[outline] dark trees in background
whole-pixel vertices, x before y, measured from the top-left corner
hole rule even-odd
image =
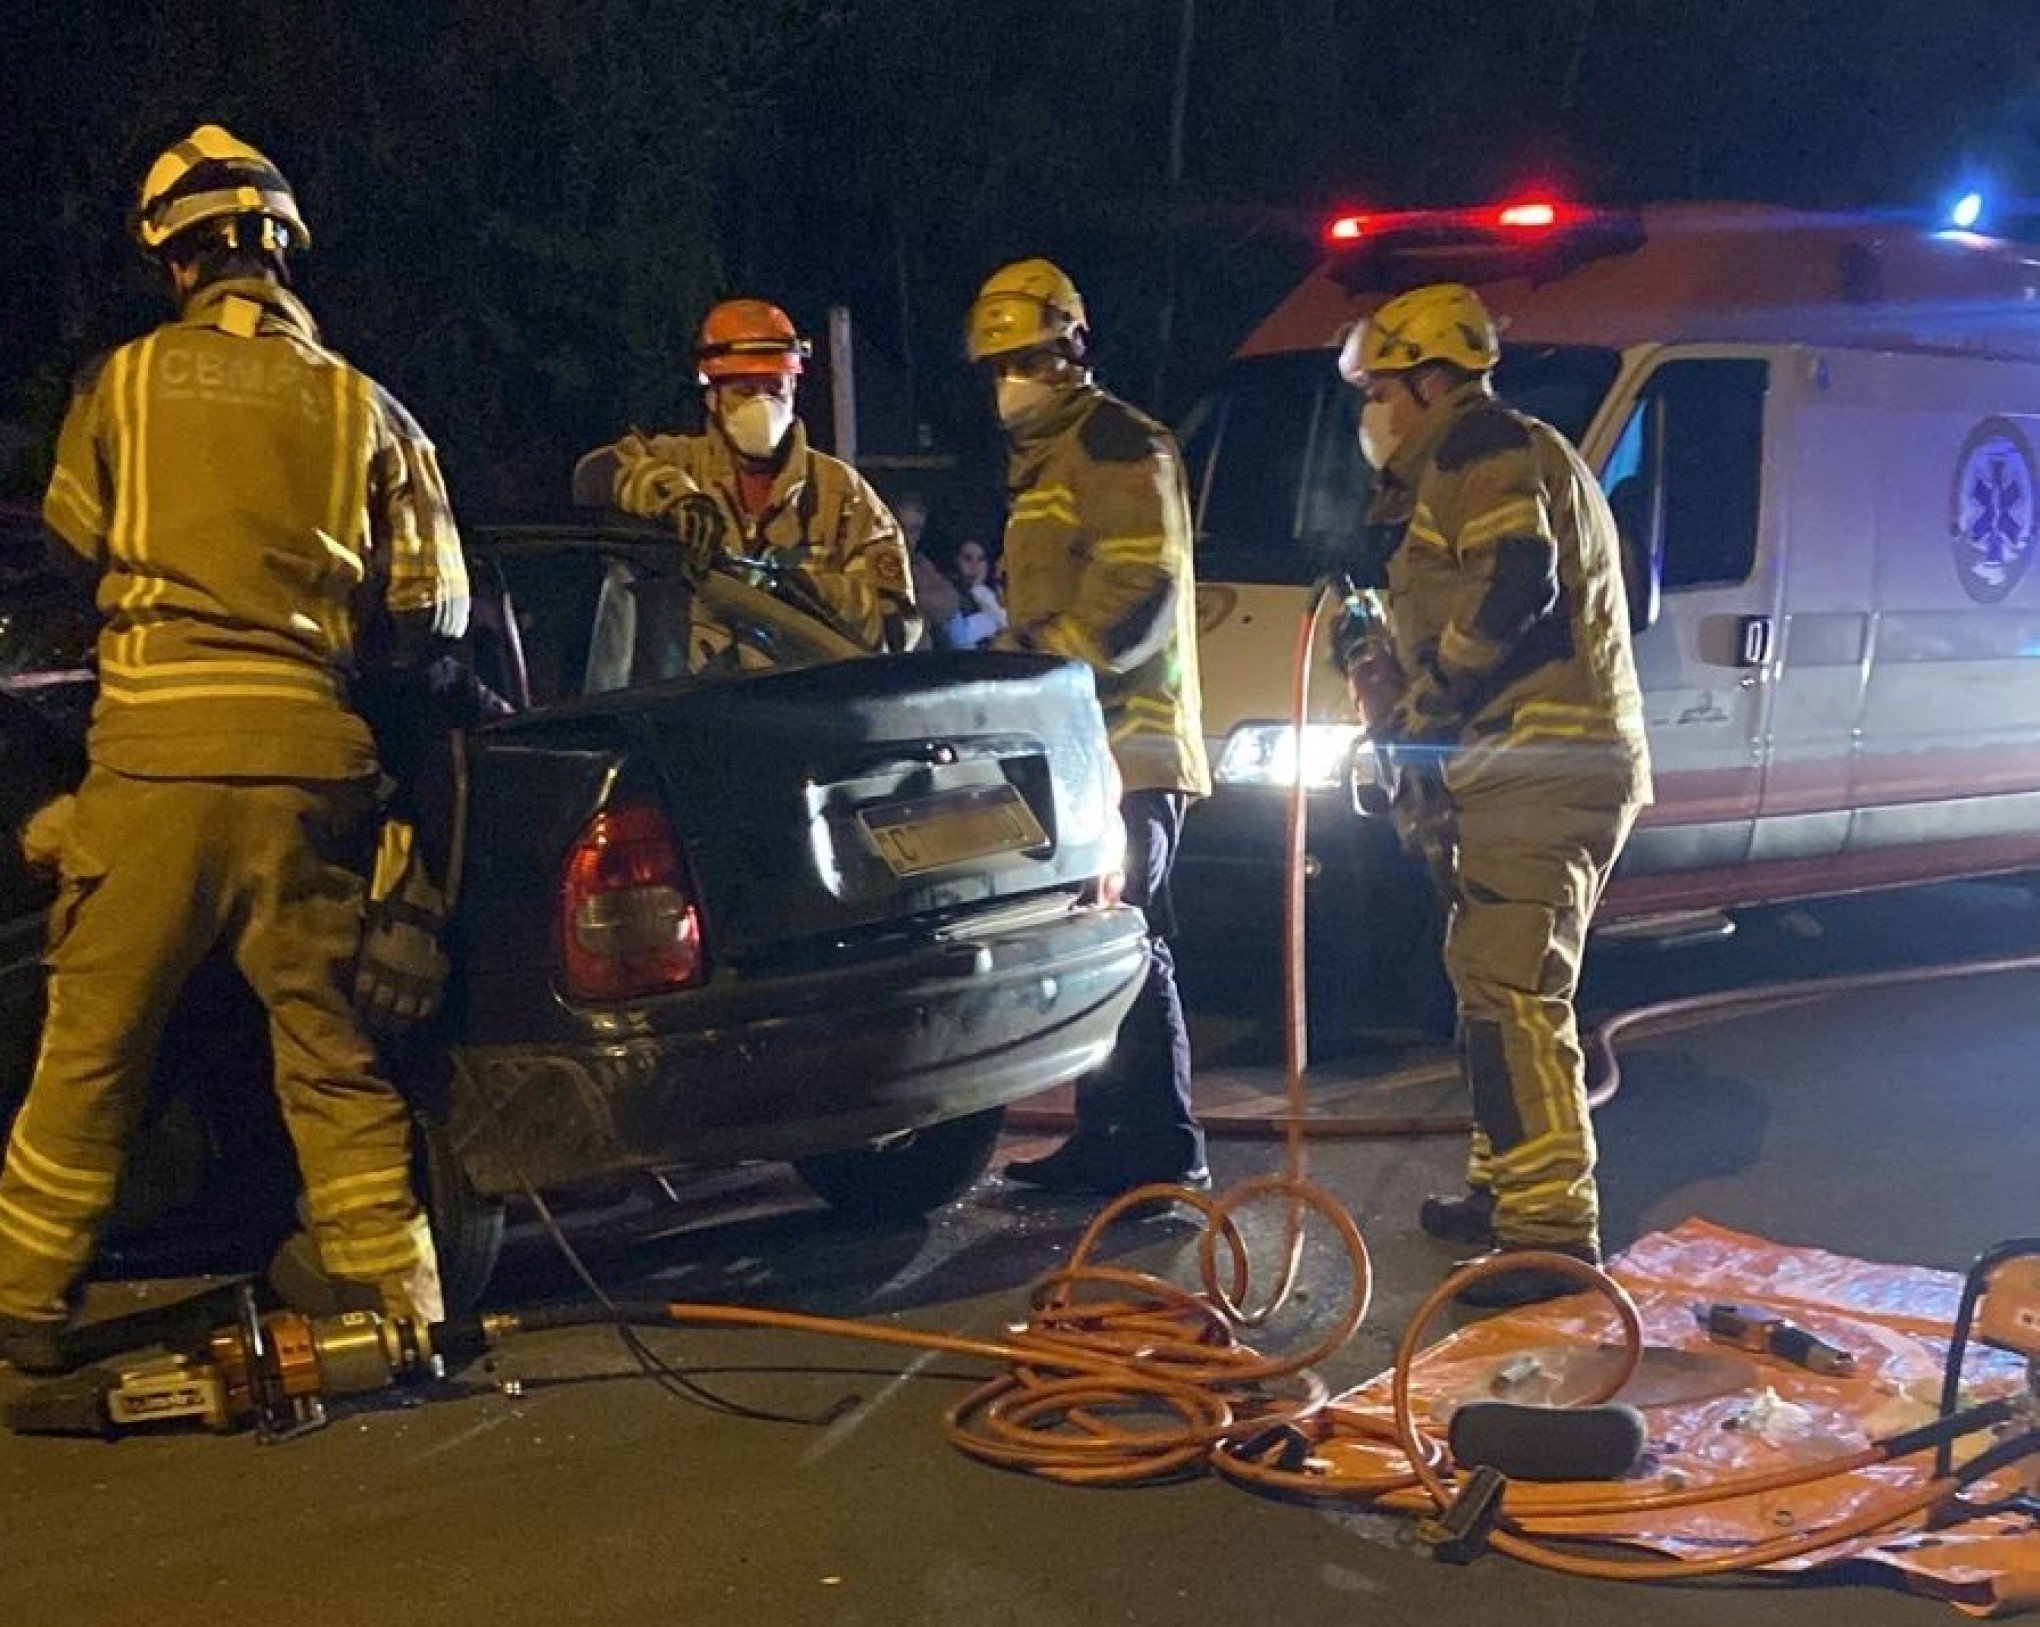
[[[297,183],[317,240],[302,281],[334,344],[391,383],[435,433],[466,513],[555,508],[574,453],[631,421],[672,423],[691,403],[686,341],[704,303],[736,287],[777,297],[818,334],[828,304],[847,303],[941,445],[987,446],[982,390],[962,371],[957,328],[975,282],[1006,257],[1043,252],[1063,260],[1091,298],[1103,372],[1138,399],[1157,375],[1163,290],[1177,289],[1163,413],[1178,413],[1245,329],[1312,260],[1317,217],[1339,200],[1393,206],[1471,201],[1544,180],[1585,198],[1742,197],[1795,203],[1933,205],[1964,172],[2040,196],[2040,6],[2019,0],[1221,0],[577,0],[73,0],[13,6],[0,34],[13,140],[0,185],[15,273],[0,314],[6,384],[34,432],[10,487],[34,490],[70,368],[161,315],[161,299],[121,234],[121,212],[152,153],[208,117],[269,149]],[[1192,19],[1179,188],[1168,188],[1172,96],[1186,18]]]

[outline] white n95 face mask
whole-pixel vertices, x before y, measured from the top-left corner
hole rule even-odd
[[[1363,406],[1358,425],[1358,442],[1361,455],[1370,466],[1377,470],[1384,469],[1404,438],[1391,428],[1391,408],[1389,403],[1369,401]]]
[[[995,401],[997,414],[1003,426],[1010,431],[1023,428],[1030,422],[1038,418],[1060,392],[1061,386],[1055,383],[1018,376],[1002,376],[995,381]]]
[[[761,461],[772,457],[790,429],[794,414],[791,402],[768,396],[755,396],[740,402],[723,413],[721,420],[725,434],[742,456]]]

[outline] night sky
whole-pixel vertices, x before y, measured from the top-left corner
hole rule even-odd
[[[1191,401],[1245,330],[1313,260],[1316,223],[1339,201],[1385,208],[1480,201],[1546,185],[1590,202],[1697,197],[1938,211],[1970,185],[1986,192],[1997,227],[2030,231],[2040,188],[2040,3],[2003,0],[1039,0],[1023,7],[942,0],[583,0],[290,0],[14,0],[0,29],[9,129],[1,175],[14,272],[0,301],[0,376],[15,442],[7,494],[35,492],[71,368],[164,314],[154,287],[122,233],[122,214],[150,157],[199,121],[215,118],[268,151],[293,179],[317,240],[299,279],[331,341],[406,398],[438,439],[462,511],[480,517],[555,508],[573,454],[633,421],[674,424],[692,405],[687,340],[705,302],[735,290],[776,298],[817,335],[832,303],[856,315],[867,449],[987,451],[983,392],[962,368],[957,327],[974,285],[1004,258],[1042,252],[1064,261],[1089,297],[1106,381],[1171,417]],[[1171,185],[1172,107],[1188,21],[1179,178]],[[1177,296],[1168,351],[1159,344],[1170,287]]]

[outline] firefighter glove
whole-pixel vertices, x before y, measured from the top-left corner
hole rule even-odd
[[[680,553],[680,574],[689,585],[698,585],[725,554],[726,516],[713,496],[698,492],[683,497],[673,510],[672,519]]]
[[[434,1016],[442,1004],[449,966],[441,941],[446,913],[444,894],[428,873],[411,826],[403,820],[388,820],[385,825],[352,988],[354,1005],[371,1036],[386,1043],[405,1039]]]
[[[1461,709],[1450,691],[1449,683],[1432,654],[1427,654],[1404,686],[1390,711],[1384,733],[1393,742],[1437,742],[1456,734]]]
[[[1379,636],[1379,628],[1375,619],[1358,599],[1350,599],[1333,617],[1330,629],[1330,651],[1335,668],[1343,675],[1348,673]]]
[[[33,874],[52,877],[60,871],[67,836],[75,815],[75,796],[66,794],[54,798],[38,807],[22,827],[20,845],[24,864]]]

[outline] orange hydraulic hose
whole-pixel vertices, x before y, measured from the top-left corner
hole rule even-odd
[[[1292,1171],[1301,1174],[1303,1156],[1301,1078],[1308,1068],[1307,998],[1304,949],[1306,917],[1305,872],[1308,820],[1304,743],[1308,726],[1311,656],[1317,620],[1326,594],[1322,581],[1312,593],[1299,622],[1292,661],[1290,718],[1295,766],[1287,794],[1284,869],[1283,919],[1284,949],[1283,965],[1285,1082],[1291,1111],[1286,1137]]]
[[[1286,1170],[1209,1196],[1170,1185],[1145,1186],[1116,1198],[1090,1222],[1064,1268],[1038,1279],[1031,1291],[1031,1320],[1002,1339],[975,1339],[795,1313],[682,1303],[666,1306],[667,1319],[687,1325],[757,1327],[840,1336],[1004,1363],[1006,1370],[948,1409],[944,1427],[954,1446],[979,1460],[1071,1484],[1126,1484],[1197,1471],[1240,1429],[1298,1428],[1322,1410],[1330,1397],[1312,1369],[1347,1344],[1365,1319],[1372,1292],[1372,1264],[1356,1222],[1335,1196],[1306,1180],[1302,1077],[1307,1062],[1301,967],[1303,912],[1302,860],[1308,807],[1300,773],[1312,639],[1324,593],[1315,591],[1299,625],[1292,681],[1292,719],[1300,769],[1290,792],[1285,932]],[[1345,1254],[1353,1287],[1343,1311],[1317,1340],[1287,1355],[1264,1357],[1239,1341],[1236,1330],[1267,1325],[1288,1301],[1301,1266],[1310,1214],[1327,1223]],[[1198,1253],[1201,1293],[1154,1276],[1092,1263],[1094,1250],[1116,1219],[1162,1202],[1189,1205],[1206,1219]],[[1236,1216],[1267,1199],[1282,1204],[1283,1239],[1277,1276],[1254,1303],[1246,1243]]]
[[[1289,802],[1285,904],[1285,1115],[1253,1121],[1255,1132],[1283,1134],[1286,1170],[1209,1196],[1166,1185],[1141,1187],[1110,1202],[1084,1230],[1067,1265],[1032,1286],[1029,1321],[989,1339],[796,1313],[677,1302],[662,1308],[667,1321],[694,1326],[746,1327],[831,1335],[994,1362],[1005,1369],[947,1410],[944,1427],[953,1445],[979,1460],[1067,1484],[1124,1486],[1208,1469],[1263,1492],[1361,1500],[1396,1512],[1444,1513],[1456,1498],[1446,1448],[1417,1422],[1411,1402],[1412,1370],[1432,1321],[1461,1290],[1489,1274],[1531,1266],[1565,1272],[1609,1301],[1621,1325],[1625,1358],[1589,1403],[1614,1395],[1635,1371],[1644,1347],[1639,1313],[1624,1288],[1598,1268],[1554,1251],[1471,1262],[1438,1285],[1408,1322],[1392,1373],[1392,1420],[1334,1404],[1313,1370],[1357,1333],[1370,1304],[1373,1272],[1363,1236],[1341,1202],[1302,1175],[1307,1134],[1426,1134],[1466,1126],[1464,1117],[1316,1120],[1304,1111],[1302,868],[1308,805],[1299,771]],[[1605,1498],[1567,1501],[1514,1486],[1505,1493],[1490,1544],[1500,1552],[1567,1574],[1630,1580],[1695,1577],[1767,1566],[1865,1535],[1949,1500],[1963,1483],[1954,1475],[1903,1489],[1827,1526],[1704,1557],[1612,1561],[1574,1553],[1536,1535],[1536,1519],[1696,1506],[1848,1473],[1891,1458],[1875,1445],[1832,1459],[1676,1491],[1610,1490]],[[1329,1228],[1347,1260],[1352,1288],[1343,1311],[1319,1338],[1285,1355],[1263,1356],[1239,1340],[1240,1330],[1270,1324],[1292,1294],[1312,1216]],[[1197,1291],[1155,1276],[1093,1263],[1095,1248],[1115,1221],[1166,1201],[1201,1212]],[[2038,956],[1911,971],[1894,971],[1667,1002],[1622,1014],[1596,1031],[1607,1077],[1590,1099],[1604,1103],[1618,1086],[1613,1039],[1638,1024],[1722,1007],[2040,964]],[[1279,1202],[1284,1217],[1279,1271],[1256,1300],[1240,1216],[1247,1207]],[[1310,1446],[1358,1439],[1396,1450],[1387,1467],[1369,1475],[1310,1469]],[[1315,593],[1298,630],[1291,708],[1300,768],[1310,651],[1323,595]]]
[[[1581,1576],[1628,1580],[1674,1579],[1761,1568],[1835,1545],[1905,1519],[1955,1494],[1961,1483],[1956,1476],[1898,1490],[1829,1525],[1704,1558],[1671,1557],[1642,1560],[1610,1560],[1573,1553],[1536,1539],[1524,1523],[1522,1505],[1504,1500],[1501,1523],[1489,1541],[1496,1550],[1541,1567]],[[1522,1256],[1510,1261],[1476,1260],[1445,1279],[1418,1308],[1405,1328],[1394,1366],[1392,1397],[1396,1435],[1420,1484],[1439,1513],[1450,1507],[1454,1496],[1414,1414],[1410,1391],[1411,1372],[1425,1335],[1436,1316],[1467,1284],[1534,1258]],[[1849,1454],[1673,1492],[1611,1495],[1593,1504],[1552,1504],[1547,1513],[1573,1515],[1697,1506],[1806,1483],[1887,1461],[1886,1454],[1874,1445]],[[1594,1267],[1559,1253],[1534,1255],[1539,1266],[1568,1272],[1612,1301],[1621,1320],[1627,1356],[1621,1368],[1586,1404],[1608,1399],[1633,1375],[1642,1350],[1642,1329],[1633,1303],[1621,1286]]]
[[[858,1320],[696,1303],[666,1305],[667,1320],[689,1326],[762,1328],[843,1337],[995,1362],[1008,1369],[949,1409],[945,1422],[952,1443],[981,1460],[1074,1484],[1131,1483],[1201,1468],[1214,1447],[1240,1428],[1302,1423],[1324,1407],[1329,1396],[1311,1369],[1348,1343],[1366,1317],[1372,1267],[1358,1226],[1330,1193],[1283,1176],[1268,1176],[1213,1196],[1164,1185],[1139,1188],[1113,1201],[1088,1225],[1067,1266],[1036,1281],[1030,1322],[997,1339],[949,1335]],[[1258,1306],[1245,1303],[1251,1280],[1237,1214],[1272,1196],[1293,1213],[1310,1210],[1327,1222],[1345,1253],[1355,1290],[1342,1312],[1315,1341],[1286,1355],[1263,1356],[1236,1340],[1234,1329],[1267,1320],[1281,1304],[1282,1280]],[[1114,1221],[1168,1200],[1198,1208],[1207,1219],[1199,1254],[1201,1293],[1153,1276],[1092,1264],[1092,1253]],[[1293,1395],[1269,1388],[1292,1380]]]
[[[1455,1498],[1443,1447],[1417,1422],[1411,1398],[1411,1372],[1432,1320],[1470,1282],[1526,1264],[1570,1273],[1609,1300],[1621,1323],[1627,1356],[1587,1404],[1613,1395],[1634,1371],[1643,1346],[1639,1316],[1625,1289],[1595,1267],[1556,1252],[1472,1262],[1442,1281],[1412,1317],[1399,1344],[1392,1377],[1393,1423],[1333,1406],[1309,1369],[1347,1342],[1365,1317],[1369,1267],[1363,1239],[1337,1201],[1310,1184],[1270,1175],[1216,1197],[1165,1186],[1145,1187],[1113,1201],[1087,1228],[1067,1268],[1042,1278],[1032,1292],[1034,1319],[1001,1338],[976,1338],[796,1313],[685,1303],[664,1307],[672,1323],[824,1334],[1003,1363],[1008,1369],[947,1410],[944,1427],[955,1446],[979,1460],[1073,1485],[1128,1485],[1194,1473],[1206,1467],[1262,1491],[1364,1501],[1403,1512],[1443,1512]],[[1489,1545],[1523,1561],[1570,1574],[1628,1581],[1696,1577],[1772,1565],[1861,1537],[1932,1508],[1955,1495],[1963,1482],[1953,1475],[1906,1487],[1826,1526],[1706,1557],[1611,1560],[1577,1554],[1536,1535],[1537,1518],[1638,1512],[1701,1505],[1802,1485],[1891,1460],[1874,1445],[1836,1457],[1673,1491],[1611,1491],[1604,1499],[1544,1498],[1511,1486]],[[1309,1347],[1281,1357],[1262,1357],[1232,1336],[1248,1275],[1235,1215],[1243,1206],[1271,1195],[1305,1203],[1334,1225],[1361,1287],[1334,1326]],[[1114,1220],[1165,1199],[1197,1206],[1208,1220],[1200,1248],[1201,1296],[1157,1278],[1090,1264],[1091,1252]],[[1270,1466],[1251,1455],[1258,1441],[1391,1439],[1403,1449],[1402,1467],[1367,1476],[1304,1473]],[[1282,1396],[1268,1386],[1296,1379],[1298,1393]],[[1219,1245],[1230,1255],[1226,1282],[1220,1282]]]

